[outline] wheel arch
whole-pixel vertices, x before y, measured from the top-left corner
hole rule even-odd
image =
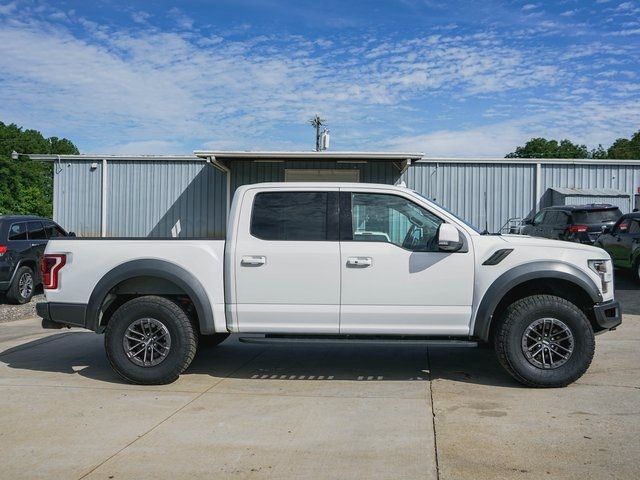
[[[113,313],[107,310],[105,303],[110,295],[116,288],[127,285],[136,289],[137,297],[141,294],[171,294],[182,293],[188,296],[192,302],[198,318],[198,326],[201,333],[215,333],[213,311],[205,289],[194,275],[178,265],[160,259],[140,259],[127,262],[117,266],[104,275],[94,288],[87,304],[85,323],[88,329],[99,332],[103,329],[102,321],[103,315]]]
[[[516,299],[525,296],[542,293],[554,294],[572,301],[577,304],[587,315],[590,321],[594,322],[593,313],[589,311],[593,304],[603,301],[602,295],[594,282],[587,274],[571,264],[560,262],[547,261],[543,262],[532,262],[515,267],[499,276],[486,291],[476,312],[472,335],[476,338],[485,341],[489,341],[495,319],[507,305]]]

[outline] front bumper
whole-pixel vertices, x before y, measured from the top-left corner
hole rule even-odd
[[[85,316],[86,312],[86,305],[82,304],[63,303],[55,302],[38,302],[36,305],[36,312],[42,319],[42,328],[56,329],[66,327],[80,327],[85,328],[86,324]]]
[[[609,330],[614,328],[621,324],[622,320],[622,314],[619,302],[612,299],[611,301],[595,304],[593,309],[596,322],[602,330]]]

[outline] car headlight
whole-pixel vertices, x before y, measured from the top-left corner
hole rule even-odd
[[[603,293],[607,293],[611,284],[613,280],[613,273],[612,264],[611,260],[589,260],[588,263],[590,269],[595,272],[599,276],[601,280],[602,288]]]

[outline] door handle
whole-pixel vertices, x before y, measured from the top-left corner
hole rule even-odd
[[[266,262],[266,257],[264,256],[243,256],[241,260],[241,265],[246,266],[260,266],[265,264]]]
[[[31,243],[31,246],[34,247],[41,245],[38,243]]]
[[[368,267],[372,265],[372,258],[370,257],[348,257],[347,260],[347,266],[357,267],[361,267],[363,268]]]

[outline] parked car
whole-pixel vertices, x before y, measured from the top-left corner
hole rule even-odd
[[[23,216],[12,215],[8,216],[0,216],[0,292],[4,292],[8,301],[14,304],[23,304],[30,301],[36,289],[41,283],[39,263],[49,239],[68,236],[67,232],[54,222],[48,219],[34,216]]]
[[[503,367],[520,382],[533,387],[565,386],[580,377],[590,365],[595,349],[594,332],[608,331],[621,323],[620,305],[614,299],[612,262],[607,253],[595,247],[516,235],[484,235],[443,208],[407,188],[357,183],[268,183],[238,187],[230,211],[226,239],[55,239],[48,243],[42,265],[47,301],[36,305],[45,329],[77,326],[105,334],[105,347],[110,364],[121,377],[134,384],[170,383],[189,367],[199,345],[221,342],[232,332],[266,335],[243,338],[250,342],[405,341],[476,346],[478,342],[492,342]]]
[[[531,219],[524,219],[521,234],[575,242],[586,244],[593,244],[602,232],[604,227],[612,227],[621,217],[622,213],[618,207],[610,204],[587,204],[589,205],[561,206],[554,206],[542,209]]]
[[[629,269],[637,280],[640,281],[640,213],[630,213],[622,216],[612,228],[607,227],[603,232],[596,242],[596,246],[602,248],[608,252],[612,259],[614,267]]]

